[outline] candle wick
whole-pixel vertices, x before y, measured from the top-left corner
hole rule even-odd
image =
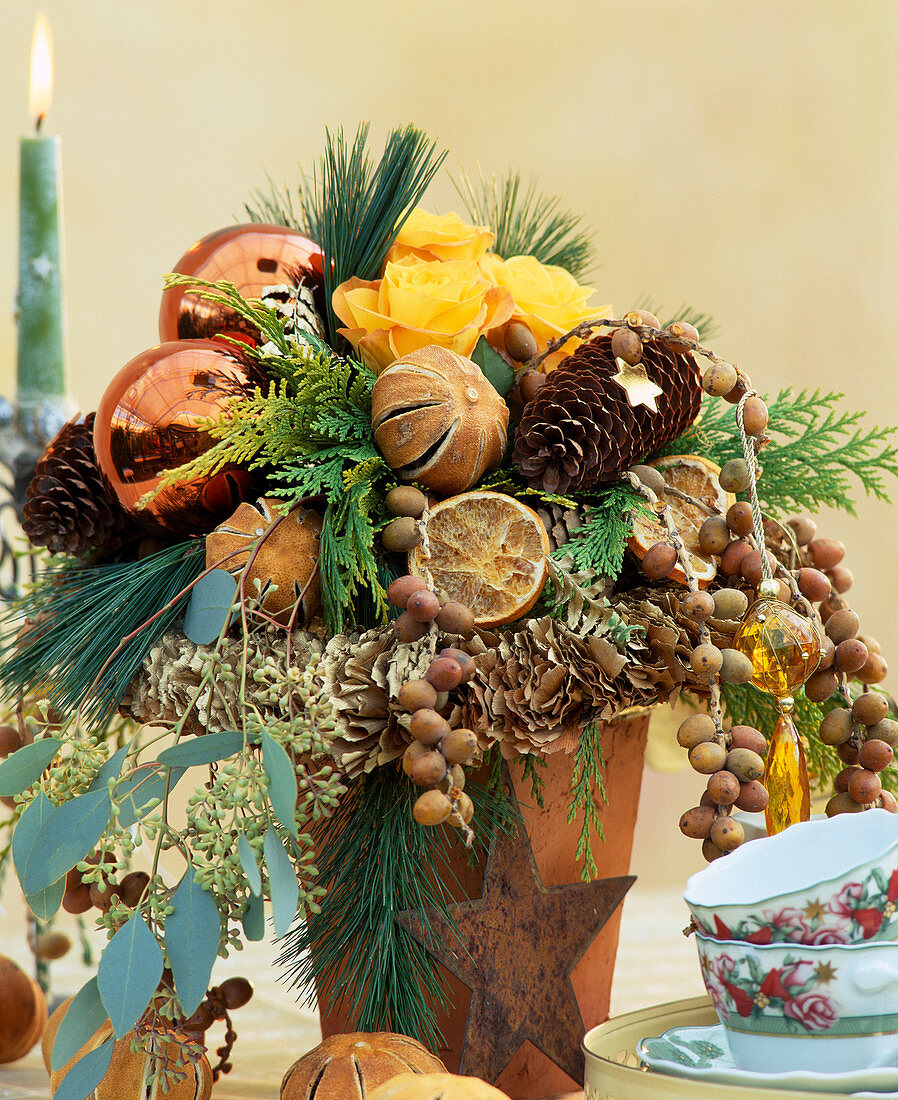
[[[41,128],[45,118],[45,113],[41,113],[36,117],[35,128],[35,134],[38,135],[40,134]]]

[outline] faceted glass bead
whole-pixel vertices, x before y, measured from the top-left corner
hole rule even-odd
[[[789,715],[782,714],[769,744],[763,781],[770,797],[765,813],[768,836],[780,832],[796,822],[809,820],[810,814],[810,788],[804,750],[799,736]]]
[[[790,695],[807,680],[816,668],[820,658],[820,639],[812,623],[778,599],[764,598],[756,601],[748,611],[734,639],[734,647],[750,659],[753,666],[752,684],[777,697]]]

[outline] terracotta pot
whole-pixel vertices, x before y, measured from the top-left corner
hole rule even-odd
[[[601,742],[604,761],[604,783],[610,802],[599,810],[606,841],[594,840],[593,849],[601,878],[628,874],[638,806],[649,714],[644,714],[603,724]],[[530,797],[530,784],[520,782],[520,768],[512,768],[516,792],[543,884],[550,886],[580,881],[581,864],[574,858],[581,825],[580,817],[568,825],[567,814],[571,796],[572,756],[564,751],[545,757],[546,767],[541,769],[545,809],[540,809]],[[621,913],[618,906],[571,976],[583,1018],[584,1031],[607,1019]],[[494,1084],[515,1100],[528,1100],[568,1092],[579,1085],[532,1045],[526,1042]],[[454,1007],[451,1014],[437,1012],[437,1021],[447,1044],[435,1052],[452,1073],[459,1070],[470,997],[468,988],[446,971],[443,976]],[[461,851],[452,867],[469,899],[481,896],[483,863],[472,869]],[[323,1036],[353,1029],[345,1011],[323,1001],[318,1006]]]

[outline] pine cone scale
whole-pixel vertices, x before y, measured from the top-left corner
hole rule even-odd
[[[511,456],[522,475],[535,487],[551,492],[564,492],[570,488],[589,488],[614,481],[622,470],[679,435],[697,416],[701,400],[700,376],[692,356],[673,353],[654,343],[646,344],[642,363],[650,380],[663,389],[656,412],[642,405],[631,406],[627,392],[614,378],[619,366],[611,351],[611,336],[601,336],[583,345],[554,370],[532,400],[525,405]]]

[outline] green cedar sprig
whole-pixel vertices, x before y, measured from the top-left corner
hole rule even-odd
[[[597,803],[597,797],[607,805],[608,799],[604,784],[601,730],[598,723],[592,721],[582,731],[573,758],[571,783],[572,797],[569,807],[567,821],[571,824],[582,811],[583,817],[575,857],[583,862],[580,879],[587,882],[597,877],[598,870],[593,853],[592,845],[593,833],[603,842],[605,837]]]
[[[226,415],[207,427],[216,442],[203,454],[181,468],[165,473],[162,485],[188,477],[207,476],[234,462],[268,474],[268,493],[292,505],[310,497],[324,496],[326,503],[319,558],[324,619],[331,633],[341,633],[348,618],[364,627],[385,621],[389,613],[384,584],[385,568],[375,536],[385,520],[383,499],[394,478],[375,446],[371,421],[371,397],[375,376],[363,363],[338,355],[319,340],[303,347],[287,339],[278,314],[261,303],[245,301],[230,284],[200,285],[200,293],[224,302],[258,327],[280,354],[253,349],[249,353],[266,373],[274,376],[266,391],[259,387],[230,403]]]
[[[38,576],[29,591],[0,618],[0,633],[6,639],[0,651],[0,684],[10,696],[37,692],[49,698],[59,712],[67,715],[80,707],[83,718],[98,722],[109,720],[149,650],[182,610],[187,594],[175,599],[205,568],[203,541],[193,540],[169,546],[136,562],[87,565],[67,558],[53,562]],[[18,642],[16,633],[24,619],[40,622]],[[133,638],[122,647],[105,670],[104,665],[125,637],[137,631]],[[156,618],[152,618],[172,600],[172,605]]]
[[[571,532],[570,541],[553,553],[555,557],[569,557],[576,571],[614,578],[618,576],[622,568],[628,540],[632,534],[634,517],[641,513],[650,514],[643,501],[627,483],[620,482],[594,493],[584,511],[584,518],[580,527]]]
[[[855,513],[851,479],[857,479],[867,494],[888,502],[887,477],[898,475],[898,445],[892,442],[896,428],[865,427],[863,411],[845,412],[833,408],[844,395],[835,392],[785,389],[774,398],[766,398],[770,414],[767,432],[771,439],[758,456],[764,471],[758,482],[758,493],[762,508],[773,518],[827,506]],[[683,435],[663,449],[666,454],[696,453],[722,465],[728,460],[742,456],[732,408],[722,400],[704,401],[700,419]]]
[[[501,258],[523,255],[534,255],[541,263],[562,266],[578,280],[582,279],[595,264],[596,256],[591,232],[581,226],[583,220],[579,215],[559,209],[560,198],[541,194],[533,181],[524,186],[520,173],[512,171],[498,181],[495,176],[486,179],[481,171],[478,180],[474,181],[462,170],[460,181],[453,181],[471,219],[491,229],[497,235],[493,249]]]

